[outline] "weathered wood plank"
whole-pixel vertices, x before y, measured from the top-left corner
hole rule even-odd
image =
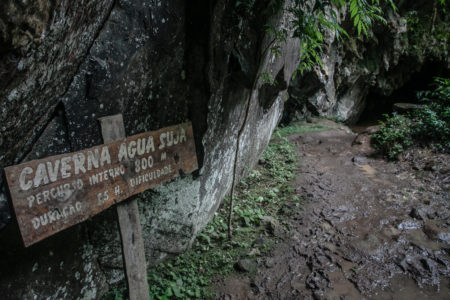
[[[149,299],[149,289],[147,279],[146,262],[144,244],[139,215],[137,200],[132,199],[118,204],[117,208],[118,220],[121,237],[124,262],[129,292],[130,300],[140,300]],[[100,119],[102,131],[102,135],[105,143],[112,142],[125,137],[125,130],[121,114]]]
[[[192,127],[189,122],[151,132],[147,132],[76,152],[48,157],[5,168],[6,175],[15,212],[25,246],[28,246],[66,228],[83,221],[111,206],[133,195],[177,177],[184,173],[189,173],[197,169],[197,161]]]

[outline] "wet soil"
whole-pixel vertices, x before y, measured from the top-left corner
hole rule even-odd
[[[251,275],[247,273],[222,279],[216,288],[216,299],[450,299],[450,156],[433,154],[425,150],[413,150],[397,162],[389,162],[377,156],[370,146],[367,130],[358,136],[345,127],[326,120],[313,120],[333,128],[326,131],[292,135],[288,138],[297,145],[301,161],[299,172],[294,184],[297,194],[307,199],[302,209],[290,214],[285,235],[269,255],[259,258],[257,271]]]

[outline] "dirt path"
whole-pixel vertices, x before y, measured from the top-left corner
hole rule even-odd
[[[218,295],[224,299],[450,299],[450,205],[449,194],[450,158],[444,155],[434,156],[418,151],[402,162],[390,163],[378,158],[370,158],[373,153],[367,142],[367,136],[359,136],[355,144],[355,135],[342,126],[323,120],[314,120],[336,128],[327,131],[299,134],[288,137],[297,144],[301,160],[300,172],[295,184],[297,193],[307,198],[304,209],[295,213],[290,219],[285,238],[275,247],[270,256],[260,258],[256,275],[225,279]]]

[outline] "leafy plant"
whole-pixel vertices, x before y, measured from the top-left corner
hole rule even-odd
[[[430,146],[438,151],[450,151],[450,79],[442,78],[435,78],[433,86],[433,90],[417,92],[417,96],[420,102],[424,103],[423,107],[406,116],[399,115],[395,113],[391,116],[386,115],[386,121],[381,123],[382,127],[377,133],[372,136],[375,148],[392,159],[396,158],[398,155],[414,144]]]
[[[418,31],[420,27],[421,24],[420,19],[418,16],[418,12],[414,10],[406,13],[406,18],[409,32],[414,33]]]
[[[268,72],[264,72],[260,74],[261,78],[262,79],[264,83],[271,85],[275,85],[276,83],[276,79],[272,77],[271,76]]]
[[[348,37],[348,33],[339,23],[337,12],[343,8],[348,7],[354,28],[356,28],[358,36],[362,34],[369,36],[369,30],[372,26],[374,22],[379,22],[386,23],[381,7],[383,3],[387,3],[395,12],[396,8],[392,0],[319,0],[315,1],[301,0],[295,0],[293,5],[287,10],[294,15],[294,20],[291,24],[294,30],[293,36],[299,39],[300,47],[300,56],[301,60],[296,70],[302,74],[306,71],[310,71],[316,65],[322,66],[321,56],[325,46],[324,29],[331,30],[339,41],[343,37]]]
[[[429,142],[434,144],[438,150],[445,151],[450,150],[450,79],[437,77],[434,81],[434,90],[428,91],[421,91],[417,93],[417,97],[424,105],[423,109],[415,111],[413,115],[415,123],[413,131],[416,140],[423,142]]]
[[[380,130],[372,136],[372,140],[374,144],[374,147],[382,153],[387,155],[391,159],[395,159],[400,154],[412,145],[412,130],[411,132],[412,121],[408,118],[402,115],[395,113],[391,115],[393,116],[385,115],[386,121],[381,123],[382,126]]]
[[[442,0],[433,0],[428,2],[433,4],[431,11],[427,10],[413,10],[405,12],[405,16],[407,21],[408,31],[408,37],[411,51],[415,55],[421,56],[425,55],[429,57],[433,56],[442,60],[446,59],[450,37],[450,32],[448,29],[448,24],[450,20],[450,16],[447,11],[448,1]]]

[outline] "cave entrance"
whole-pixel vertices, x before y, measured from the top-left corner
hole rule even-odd
[[[424,64],[420,71],[412,75],[410,79],[406,82],[398,89],[388,96],[384,96],[372,89],[366,97],[367,104],[357,123],[351,128],[356,132],[360,132],[369,126],[378,125],[379,121],[384,119],[382,115],[388,114],[393,112],[393,103],[412,103],[414,104],[418,102],[416,96],[416,92],[430,89],[434,77],[450,77],[450,70],[446,68],[446,64],[441,62],[429,62]]]

